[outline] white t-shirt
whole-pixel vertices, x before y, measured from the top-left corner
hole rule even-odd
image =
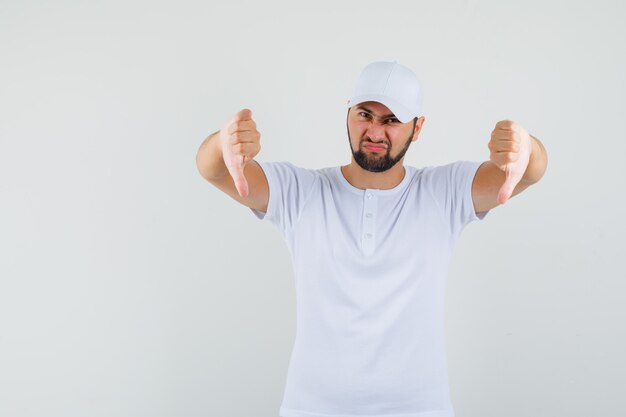
[[[417,168],[405,165],[405,176],[399,185],[387,190],[355,188],[344,178],[339,166],[319,169],[305,169],[286,162],[258,162],[265,173],[270,188],[267,214],[251,209],[258,218],[269,221],[277,227],[287,244],[292,258],[295,281],[297,313],[295,341],[291,355],[280,417],[454,417],[454,412],[449,395],[444,323],[444,300],[446,277],[453,246],[465,225],[474,220],[481,219],[489,212],[475,214],[471,194],[472,179],[481,162],[460,161],[437,167]]]

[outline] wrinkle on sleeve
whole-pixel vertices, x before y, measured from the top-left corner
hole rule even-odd
[[[285,161],[275,162],[257,161],[266,175],[269,189],[269,199],[266,213],[250,208],[254,215],[261,220],[266,220],[275,225],[285,237],[291,231],[297,222],[316,181],[317,177],[314,170],[299,167]]]
[[[472,196],[472,184],[476,173],[482,162],[468,161],[457,161],[446,165],[428,168],[424,175],[425,182],[442,213],[443,220],[447,223],[451,234],[455,236],[459,235],[467,224],[475,220],[483,220],[489,211],[475,213]]]

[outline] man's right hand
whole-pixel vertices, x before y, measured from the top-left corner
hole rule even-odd
[[[248,197],[248,183],[244,175],[244,167],[260,152],[260,134],[256,128],[256,124],[251,116],[252,112],[248,109],[243,109],[236,114],[221,128],[219,137],[224,161],[225,165],[234,181],[237,190],[240,196],[244,197]]]

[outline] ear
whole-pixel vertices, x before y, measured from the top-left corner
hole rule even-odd
[[[418,138],[418,136],[421,131],[424,121],[425,123],[425,118],[426,117],[422,116],[418,118],[415,124],[415,127],[413,141],[416,141]]]

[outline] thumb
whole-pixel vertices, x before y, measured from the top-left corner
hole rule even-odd
[[[240,196],[247,197],[249,192],[248,183],[244,175],[244,170],[245,162],[244,164],[245,156],[240,155],[236,155],[235,158],[235,164],[231,167],[229,169],[231,176],[234,180],[235,186]]]
[[[499,191],[498,194],[497,200],[500,205],[506,203],[511,196],[516,186],[521,179],[521,175],[513,170],[511,164],[507,164],[505,171],[506,178]]]

